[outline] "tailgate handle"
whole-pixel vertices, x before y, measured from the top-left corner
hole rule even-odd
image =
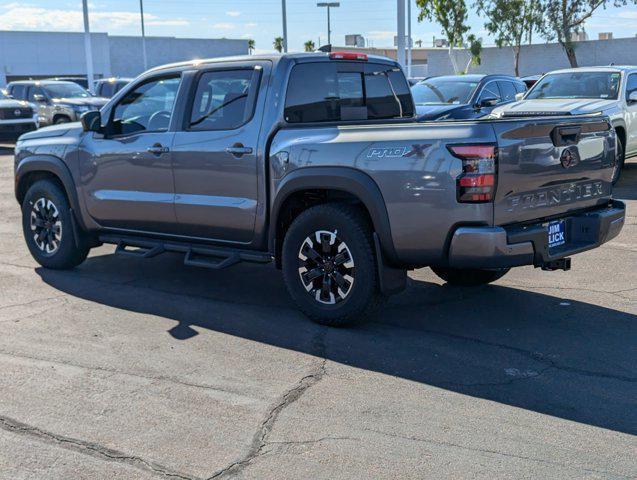
[[[575,145],[579,142],[581,131],[581,126],[577,125],[575,126],[571,126],[555,127],[551,134],[551,138],[553,143],[555,147]]]

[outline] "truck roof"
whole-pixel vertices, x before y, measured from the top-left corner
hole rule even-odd
[[[238,62],[245,61],[266,60],[277,63],[283,60],[298,60],[317,59],[328,60],[330,54],[322,52],[313,52],[309,53],[266,54],[252,55],[246,55],[200,59],[195,59],[187,61],[179,62],[158,66],[148,70],[148,72],[153,72],[180,67],[197,66],[208,64],[224,62]],[[392,65],[398,65],[397,62],[386,57],[374,55],[367,55],[368,60],[378,63],[384,63]]]
[[[549,74],[560,73],[583,72],[620,72],[635,71],[637,70],[637,66],[623,65],[609,65],[607,66],[600,66],[582,67],[554,70],[546,73]]]

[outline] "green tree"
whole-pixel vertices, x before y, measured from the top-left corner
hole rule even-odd
[[[305,42],[304,45],[305,52],[314,52],[315,50],[315,43],[311,40],[309,40]]]
[[[419,39],[414,42],[415,44],[418,48],[422,48],[423,41],[420,39]]]
[[[519,77],[519,63],[522,43],[526,41],[530,42],[534,30],[538,30],[542,22],[540,0],[477,0],[476,5],[478,13],[486,18],[485,29],[494,36],[496,44],[499,48],[506,46],[512,47],[514,54],[514,67],[515,75]]]
[[[251,39],[249,39],[248,42],[248,49],[250,54],[252,54],[254,52],[255,48],[255,40]]]
[[[276,51],[280,53],[283,51],[283,37],[279,37],[281,36],[274,38],[273,46]]]
[[[573,35],[581,32],[585,21],[590,18],[597,9],[609,6],[619,7],[627,5],[629,3],[636,4],[637,0],[541,0],[543,22],[539,30],[548,41],[556,40],[562,46],[566,54],[570,64],[574,68],[578,66],[575,49],[572,40]]]
[[[465,41],[465,35],[469,32],[470,28],[467,24],[468,16],[467,6],[465,0],[416,0],[416,4],[419,9],[418,21],[420,22],[426,19],[436,22],[440,25],[449,45],[449,55],[452,66],[456,74],[467,72],[471,64],[479,64],[482,47],[481,41],[471,34],[468,38],[470,44],[468,49],[470,58],[464,69],[460,68],[454,54],[454,49],[459,48],[466,48]]]

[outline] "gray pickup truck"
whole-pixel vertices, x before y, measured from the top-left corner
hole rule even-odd
[[[183,253],[185,264],[220,269],[243,261],[272,262],[282,269],[288,291],[301,310],[318,323],[336,326],[367,318],[384,297],[405,287],[407,269],[428,266],[449,284],[481,285],[502,277],[513,266],[532,265],[548,270],[569,269],[571,255],[597,247],[616,236],[623,226],[625,206],[611,197],[611,178],[615,160],[616,136],[607,118],[600,115],[426,123],[417,123],[408,84],[398,64],[387,59],[348,53],[317,53],[276,56],[253,56],[180,63],[152,69],[134,80],[100,110],[84,114],[81,123],[52,126],[21,136],[15,148],[15,195],[22,208],[25,240],[34,258],[46,268],[71,268],[83,262],[91,248],[104,243],[116,244],[118,253],[147,258],[169,251]]]

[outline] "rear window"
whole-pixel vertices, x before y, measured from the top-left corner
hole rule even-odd
[[[415,113],[409,87],[400,69],[388,65],[369,63],[335,61],[300,64],[294,67],[291,74],[287,93],[284,116],[287,123],[301,123],[347,121],[400,118],[411,117]]]

